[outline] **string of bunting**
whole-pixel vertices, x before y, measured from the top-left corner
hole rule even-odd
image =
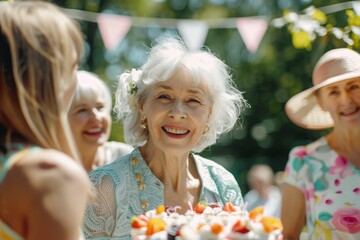
[[[97,13],[73,9],[68,9],[64,8],[63,11],[72,18],[83,21],[95,22],[98,24],[99,30],[105,46],[109,50],[115,49],[127,34],[131,27],[146,27],[173,28],[177,29],[182,37],[187,43],[190,48],[194,50],[201,48],[205,42],[209,28],[237,28],[238,31],[247,49],[251,52],[256,52],[268,28],[269,24],[279,27],[279,19],[271,20],[263,16],[257,16],[233,18],[201,19],[202,20],[188,19],[156,18],[140,17],[103,13]],[[352,1],[330,5],[318,9],[327,14],[351,8],[355,9],[355,12],[360,9],[360,1]],[[277,25],[272,23],[277,20]]]

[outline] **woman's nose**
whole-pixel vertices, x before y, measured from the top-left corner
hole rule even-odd
[[[100,112],[97,108],[93,108],[92,110],[91,108],[90,115],[89,113],[91,119],[100,119],[101,115],[101,110]]]
[[[175,118],[185,118],[186,116],[186,108],[183,104],[182,102],[178,101],[173,104],[171,109],[169,113],[169,116]]]
[[[346,105],[352,102],[353,101],[352,98],[351,94],[349,92],[345,91],[343,91],[340,98],[341,102],[341,104]]]

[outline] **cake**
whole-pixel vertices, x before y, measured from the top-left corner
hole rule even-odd
[[[241,208],[230,203],[226,203],[224,207],[217,203],[209,203],[202,202],[189,210],[184,214],[177,214],[178,207],[166,207],[162,205],[141,215],[134,216],[131,222],[131,232],[133,240],[219,240],[241,240],[245,239],[254,240],[282,240],[282,222],[277,218],[263,215],[264,210],[263,206],[258,207],[249,212]]]

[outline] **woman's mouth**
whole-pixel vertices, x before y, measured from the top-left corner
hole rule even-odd
[[[103,133],[103,129],[99,127],[98,128],[94,128],[84,131],[85,134],[91,136],[97,136],[102,134]]]
[[[174,128],[166,127],[161,128],[168,133],[178,135],[183,135],[189,133],[187,132],[191,132],[189,130],[185,129]]]

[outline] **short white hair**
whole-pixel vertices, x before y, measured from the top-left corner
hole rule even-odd
[[[250,169],[247,176],[247,180],[250,185],[251,185],[255,182],[260,182],[258,181],[268,184],[266,185],[270,185],[273,184],[274,180],[274,173],[270,166],[265,164],[254,164]]]
[[[112,98],[110,90],[106,83],[97,75],[93,73],[83,70],[77,71],[77,76],[78,82],[75,94],[72,103],[72,105],[76,104],[80,101],[100,97],[104,99],[105,107],[110,113],[112,108]]]
[[[172,77],[177,71],[181,70],[190,74],[196,83],[203,82],[208,89],[209,97],[212,105],[211,114],[208,121],[209,131],[203,135],[198,143],[191,151],[200,152],[207,147],[213,145],[221,134],[232,130],[244,108],[248,105],[242,94],[235,86],[229,73],[229,69],[227,65],[208,50],[204,50],[192,51],[188,50],[183,41],[178,38],[168,37],[166,38],[160,38],[150,51],[147,61],[142,67],[140,71],[127,71],[120,75],[115,97],[115,105],[114,110],[118,120],[123,121],[124,127],[124,137],[126,142],[135,146],[141,146],[145,144],[148,139],[148,131],[140,127],[141,123],[140,107],[144,102],[149,93],[150,87],[161,81],[165,81]]]

